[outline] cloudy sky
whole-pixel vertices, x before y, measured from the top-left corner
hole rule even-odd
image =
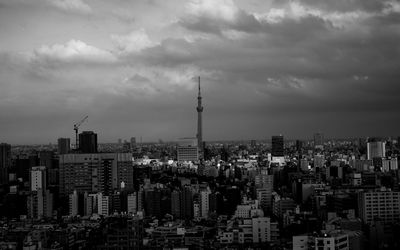
[[[229,139],[264,139],[278,133],[290,138],[310,138],[314,132],[322,132],[328,137],[398,135],[400,119],[400,2],[395,0],[141,0],[0,0],[0,141],[12,143],[42,143],[55,142],[58,137],[74,137],[73,124],[88,114],[89,120],[81,126],[82,130],[95,130],[101,143],[142,136],[144,141],[169,140],[196,135],[196,83],[192,78],[201,75],[204,106],[203,121],[205,140]]]

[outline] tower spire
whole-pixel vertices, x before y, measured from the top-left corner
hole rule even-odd
[[[203,159],[203,149],[202,130],[202,114],[203,110],[201,93],[200,76],[198,78],[198,104],[196,109],[197,109],[198,116],[197,133],[198,146],[199,156],[200,159]]]

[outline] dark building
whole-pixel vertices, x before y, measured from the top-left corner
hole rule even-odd
[[[192,219],[193,217],[193,195],[192,191],[190,187],[184,187],[181,193],[180,199],[181,207],[180,206],[181,213],[181,217],[184,219]]]
[[[65,154],[69,153],[70,149],[70,138],[59,138],[58,141],[58,154]]]
[[[144,232],[143,225],[143,220],[136,217],[124,216],[114,216],[108,218],[105,222],[105,226],[103,232],[103,238],[104,242],[95,249],[116,249],[120,250],[137,249],[142,249],[142,244]]]
[[[11,146],[10,144],[2,143],[0,145],[0,185],[8,182],[8,172],[11,166]]]
[[[284,156],[284,139],[282,135],[278,136],[272,136],[272,156],[280,157]]]
[[[83,132],[79,134],[79,149],[81,153],[97,153],[97,134],[92,131],[83,131]]]
[[[161,203],[160,205],[161,199],[161,193],[159,190],[155,189],[153,190],[146,190],[145,193],[145,209],[146,215],[150,216],[154,216],[158,218],[162,217],[161,212]]]
[[[300,152],[301,151],[303,146],[303,142],[300,140],[296,140],[296,151]]]

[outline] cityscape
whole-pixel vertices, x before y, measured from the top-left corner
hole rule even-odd
[[[372,250],[400,249],[400,168],[399,96],[400,34],[400,3],[391,0],[353,1],[319,1],[305,0],[275,1],[205,0],[137,1],[41,0],[34,3],[24,0],[0,0],[0,131],[0,250],[164,249],[169,250],[224,249],[262,250]]]

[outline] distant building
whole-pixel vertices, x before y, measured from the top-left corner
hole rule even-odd
[[[133,189],[133,176],[132,153],[100,153],[98,154],[70,154],[60,155],[59,164],[59,173],[60,183],[59,192],[61,196],[71,194],[75,189],[79,193],[96,193],[101,192],[105,195],[110,195],[114,189],[121,189],[121,182],[124,182],[126,190]]]
[[[79,149],[81,153],[97,153],[98,151],[97,134],[92,131],[83,131],[83,132],[79,134]]]
[[[271,151],[272,157],[283,157],[284,155],[284,137],[281,135],[277,136],[272,136],[272,153]]]
[[[70,152],[70,138],[59,138],[58,141],[58,151],[57,151],[59,155],[64,154],[66,154]]]
[[[323,150],[324,146],[324,135],[321,133],[315,133],[314,136],[314,147],[315,149],[319,149]]]
[[[3,184],[8,183],[8,171],[11,166],[11,146],[10,144],[2,143],[0,145],[0,185]]]
[[[368,160],[373,160],[373,158],[381,158],[385,157],[386,153],[386,149],[385,145],[386,143],[377,139],[370,139],[367,144],[367,154]]]
[[[199,160],[199,152],[196,138],[183,138],[178,142],[177,151],[177,158],[178,162],[186,162],[184,161],[198,162]]]

